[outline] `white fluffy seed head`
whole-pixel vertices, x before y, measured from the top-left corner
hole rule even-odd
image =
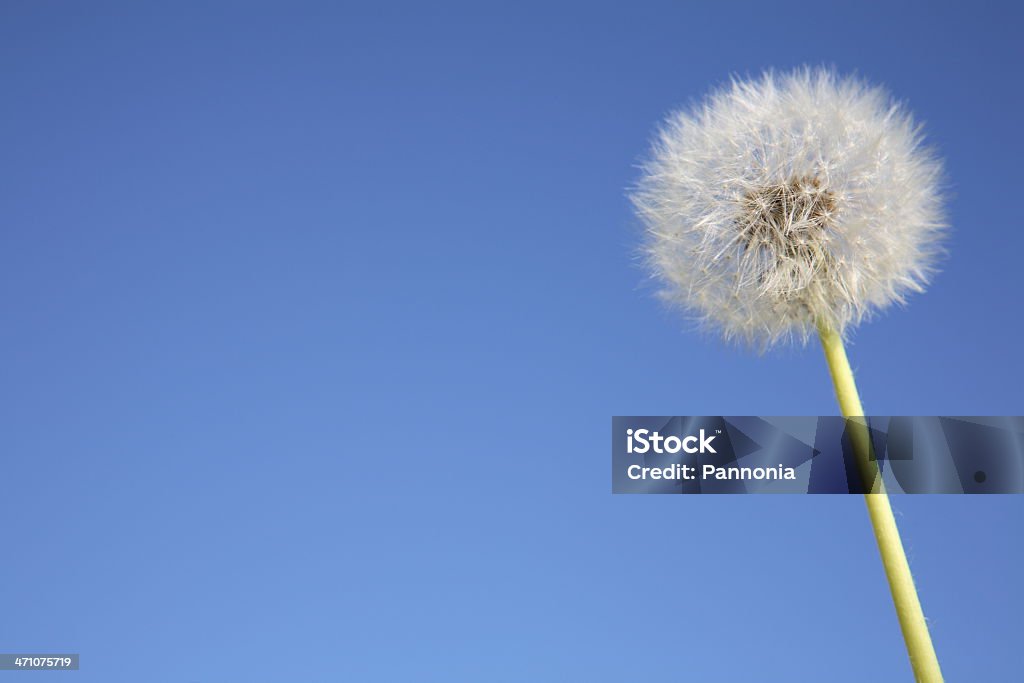
[[[674,114],[664,123],[632,198],[646,229],[645,257],[666,299],[687,309],[726,337],[764,348],[785,340],[805,341],[820,323],[843,333],[873,312],[902,301],[907,293],[922,291],[940,253],[944,229],[939,160],[923,146],[920,130],[908,112],[881,89],[825,69],[803,69],[782,75],[768,73],[756,80],[735,80],[693,109]]]

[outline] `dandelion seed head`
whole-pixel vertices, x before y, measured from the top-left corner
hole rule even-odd
[[[708,96],[699,106],[670,115],[659,134],[631,198],[646,229],[643,254],[664,298],[687,309],[725,337],[763,348],[788,340],[805,341],[820,323],[844,333],[867,317],[924,289],[939,257],[945,226],[940,188],[941,162],[924,145],[920,129],[908,111],[881,89],[825,69],[803,69],[783,74],[767,73],[755,80],[737,80]]]

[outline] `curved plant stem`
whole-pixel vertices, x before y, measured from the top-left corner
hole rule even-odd
[[[841,336],[827,326],[819,325],[819,332],[841,411],[847,422],[847,428],[865,486],[865,500],[915,678],[920,683],[941,683],[943,678],[886,491],[872,452],[867,424]]]

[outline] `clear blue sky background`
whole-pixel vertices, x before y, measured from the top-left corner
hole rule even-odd
[[[1022,414],[1021,363],[1022,17],[1012,3],[710,3],[350,5],[343,3],[67,3],[6,1],[0,7],[0,455],[3,464],[0,651],[80,651],[79,674],[6,674],[96,682],[485,681],[906,681],[910,672],[862,501],[855,497],[612,497],[608,418],[614,414],[816,414],[836,412],[823,360],[815,347],[756,357],[700,336],[656,301],[632,258],[638,230],[625,195],[658,120],[732,74],[824,61],[886,84],[916,111],[948,163],[954,233],[944,271],[929,292],[857,331],[851,351],[868,411],[878,414]],[[1024,498],[919,497],[894,502],[949,681],[1009,681],[1022,671]]]

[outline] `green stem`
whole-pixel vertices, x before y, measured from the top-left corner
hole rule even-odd
[[[842,414],[847,420],[848,430],[866,490],[865,500],[915,678],[918,683],[942,683],[943,678],[889,500],[875,460],[872,454],[868,427],[841,336],[827,325],[819,325],[819,333]]]

